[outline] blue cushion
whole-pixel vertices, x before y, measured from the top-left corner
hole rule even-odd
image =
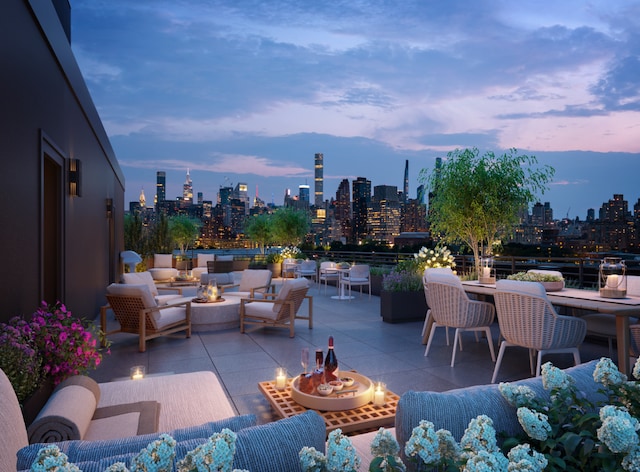
[[[495,430],[512,436],[523,432],[516,416],[516,410],[502,397],[497,384],[491,384],[451,390],[444,392],[421,392],[409,391],[402,395],[398,403],[395,422],[398,444],[406,444],[414,428],[424,419],[432,422],[436,429],[444,428],[450,431],[456,440],[460,440],[470,420],[482,414],[489,416],[493,421]],[[603,399],[593,378],[593,372],[598,361],[594,360],[565,370],[575,381],[578,390],[584,392],[589,400],[596,402]],[[511,383],[517,385],[526,385],[536,392],[542,398],[549,397],[548,392],[543,389],[541,376]]]
[[[69,457],[69,461],[76,464],[85,463],[85,467],[78,467],[85,472],[91,470],[88,463],[94,461],[103,463],[102,458],[112,462],[107,465],[132,457],[158,438],[160,433],[99,441],[68,441],[56,443],[60,449]],[[208,437],[224,428],[237,432],[244,428],[255,426],[257,422],[255,415],[242,415],[200,425],[171,431],[167,433],[179,443],[192,439],[196,439],[201,443],[205,442]],[[32,444],[18,451],[17,470],[28,470],[37,456],[38,452],[45,444]],[[187,452],[192,449],[186,449],[183,455]],[[98,469],[102,472],[106,467]]]

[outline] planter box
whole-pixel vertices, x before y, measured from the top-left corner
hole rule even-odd
[[[380,305],[381,315],[384,322],[393,323],[416,321],[424,321],[427,309],[424,291],[408,292],[390,292],[382,290],[380,294]]]
[[[282,265],[281,261],[276,263],[267,263],[266,266],[267,269],[271,270],[272,274],[272,278],[277,278],[281,277],[282,271]]]
[[[380,296],[382,289],[382,285],[383,275],[379,274],[372,274],[370,275],[371,283],[371,291],[373,295],[375,295]]]

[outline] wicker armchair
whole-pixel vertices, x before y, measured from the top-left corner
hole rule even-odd
[[[426,344],[433,325],[433,318],[431,313],[428,295],[428,288],[427,284],[432,277],[433,274],[444,274],[453,277],[457,277],[451,268],[426,268],[423,274],[423,286],[427,308],[425,320],[422,331],[422,344]],[[448,327],[445,327],[447,347],[450,344]]]
[[[278,294],[266,293],[264,299],[241,299],[240,310],[240,332],[245,333],[245,325],[253,325],[289,328],[290,337],[295,337],[295,319],[307,319],[311,330],[313,325],[312,297],[307,295],[309,282],[303,278],[285,281]],[[297,312],[305,299],[309,300],[308,316],[299,316]]]
[[[535,370],[535,375],[540,376],[542,356],[549,353],[569,353],[573,354],[575,365],[580,364],[580,355],[578,347],[584,339],[586,332],[586,322],[579,318],[558,315],[552,305],[547,298],[545,288],[539,283],[508,280],[499,280],[496,285],[495,302],[501,333],[504,338],[501,344],[492,379],[492,384],[496,380],[505,349],[510,346],[521,346],[529,349],[529,357],[532,376],[534,373],[534,362],[533,355],[537,350],[537,364]]]
[[[448,327],[455,328],[451,367],[455,366],[455,360],[458,344],[462,345],[461,333],[465,331],[485,332],[492,360],[496,360],[490,326],[493,322],[495,317],[495,310],[493,304],[469,299],[459,279],[446,274],[436,273],[428,276],[429,282],[427,283],[428,299],[433,321],[424,355],[428,356],[432,341],[437,327]]]
[[[185,331],[187,339],[191,337],[191,302],[184,299],[158,306],[154,298],[146,284],[111,284],[107,289],[106,297],[109,304],[100,308],[101,330],[107,335],[121,332],[139,335],[139,352],[146,352],[146,341],[155,338],[172,334],[178,332]],[[114,315],[120,326],[119,329],[107,332],[107,313],[109,309],[113,310]]]

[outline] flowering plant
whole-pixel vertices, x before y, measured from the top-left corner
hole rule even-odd
[[[429,249],[422,247],[417,254],[414,254],[414,258],[419,264],[421,274],[427,268],[454,268],[456,265],[454,257],[446,246],[442,246],[434,249]]]
[[[539,399],[532,390],[524,386],[513,387],[502,382],[498,388],[509,403],[518,408],[517,417],[527,437],[508,438],[503,445],[504,449],[527,440],[546,458],[549,471],[561,470],[578,471],[640,470],[640,450],[638,432],[640,425],[635,417],[640,409],[640,389],[636,382],[627,380],[626,376],[620,373],[610,359],[602,358],[598,363],[593,375],[595,381],[603,386],[599,390],[605,400],[595,404],[586,399],[584,393],[578,391],[572,378],[561,370],[547,363],[542,366],[543,387],[550,392],[550,400]],[[634,367],[634,378],[640,378],[640,360]]]
[[[304,447],[299,453],[301,467],[304,472],[352,472],[357,471],[360,465],[360,460],[350,440],[342,432],[339,428],[329,433],[327,443],[327,451],[326,456],[319,452],[313,447]]]
[[[0,367],[10,380],[19,402],[23,402],[40,385],[42,374],[42,364],[43,360],[30,333],[32,327],[24,320],[15,317],[8,324],[0,323]]]
[[[414,271],[410,270],[405,270],[396,268],[389,273],[383,275],[382,289],[386,291],[398,292],[403,291],[418,291],[423,290],[422,277]]]
[[[519,272],[517,273],[507,276],[507,280],[525,281],[536,282],[555,282],[562,281],[563,277],[554,274],[550,274],[535,272]]]
[[[302,252],[298,247],[294,246],[287,246],[282,249],[281,254],[284,260],[285,259],[300,259],[304,257]]]
[[[43,301],[40,307],[33,316],[29,324],[32,330],[32,335],[38,350],[44,357],[43,372],[45,377],[50,377],[56,385],[71,376],[85,373],[90,369],[95,369],[100,364],[102,357],[101,350],[98,346],[96,337],[101,339],[104,335],[92,322],[74,317],[65,305],[59,302],[50,306]]]
[[[21,317],[14,317],[7,323],[0,324],[0,366],[7,375],[20,401],[28,397],[44,380],[49,379],[56,385],[72,375],[84,374],[91,368],[95,368],[100,364],[102,357],[101,349],[97,345],[96,337],[101,339],[104,335],[92,322],[74,317],[60,301],[51,307],[42,301],[41,306],[28,321]]]

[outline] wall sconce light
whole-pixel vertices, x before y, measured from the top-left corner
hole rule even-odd
[[[107,218],[111,218],[113,214],[113,199],[111,198],[107,198],[106,201],[106,214]]]
[[[72,196],[81,196],[81,161],[78,159],[71,158],[73,159],[69,159],[68,181],[69,183],[69,194]]]

